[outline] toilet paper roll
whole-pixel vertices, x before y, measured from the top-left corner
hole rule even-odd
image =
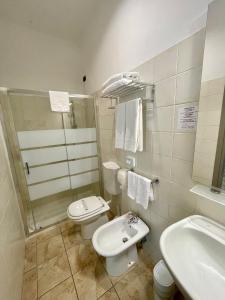
[[[128,169],[120,169],[117,174],[117,179],[120,185],[121,189],[122,189],[126,186],[127,182],[127,175]]]

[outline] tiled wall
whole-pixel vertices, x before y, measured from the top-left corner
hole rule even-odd
[[[21,296],[22,279],[24,259],[24,233],[18,203],[14,186],[11,173],[4,139],[1,124],[0,125],[0,267],[0,299],[11,300],[19,300]]]
[[[145,248],[150,252],[155,261],[160,257],[159,244],[159,239],[162,231],[170,224],[177,220],[194,213],[197,206],[197,198],[188,191],[193,184],[192,177],[193,158],[195,143],[195,130],[186,129],[182,130],[177,130],[177,116],[179,108],[190,105],[194,103],[198,104],[201,80],[201,71],[203,56],[205,31],[202,30],[147,62],[137,68],[143,81],[152,82],[156,83],[156,90],[155,101],[153,110],[144,111],[145,141],[144,151],[134,154],[114,149],[114,110],[107,109],[111,104],[109,100],[98,100],[99,121],[102,161],[111,159],[117,161],[120,166],[125,166],[125,155],[129,154],[136,157],[136,171],[148,177],[156,176],[160,178],[160,184],[156,187],[155,192],[156,198],[154,202],[150,204],[148,209],[144,210],[141,206],[137,205],[131,200],[127,199],[125,191],[122,196],[121,206],[123,212],[131,209],[135,211],[150,225],[151,229],[150,239]]]
[[[215,159],[217,147],[217,143],[220,124],[222,107],[224,94],[225,78],[218,78],[210,81],[202,82],[201,89],[199,107],[199,114],[197,131],[196,136],[196,143],[194,159],[193,174],[193,178],[197,181],[209,186],[211,186],[212,182],[214,166]]]

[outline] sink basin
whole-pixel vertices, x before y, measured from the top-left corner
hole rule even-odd
[[[197,300],[225,300],[225,227],[209,219],[202,216],[195,215],[184,219],[166,228],[162,234],[160,240],[160,246],[163,257],[177,284],[187,298]]]

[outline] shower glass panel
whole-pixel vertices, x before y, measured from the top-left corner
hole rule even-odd
[[[71,99],[70,113],[64,113],[63,118],[65,129],[65,134],[67,151],[72,193],[73,197],[73,201],[93,195],[99,195],[99,167],[96,134],[95,110],[94,107],[94,99]]]
[[[27,219],[30,232],[53,224],[66,218],[66,213],[68,205],[73,201],[89,195],[99,194],[99,181],[98,162],[95,121],[94,101],[92,98],[76,100],[71,97],[70,113],[51,112],[49,97],[45,95],[41,95],[16,93],[9,93],[9,108],[11,112],[17,144],[18,164],[21,170],[21,176],[17,179],[22,187],[24,196],[27,200]]]

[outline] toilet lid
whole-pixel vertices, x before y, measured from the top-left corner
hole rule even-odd
[[[91,197],[84,198],[74,202],[73,203],[69,205],[68,210],[69,214],[73,217],[78,218],[88,215],[101,209],[104,205],[104,204],[99,198],[95,196],[91,196]]]

